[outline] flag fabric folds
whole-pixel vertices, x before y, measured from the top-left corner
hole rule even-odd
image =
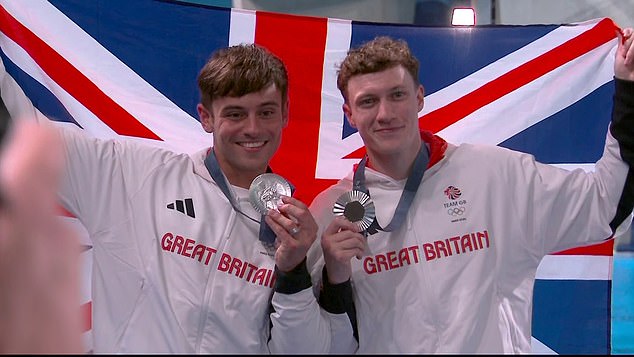
[[[616,48],[615,24],[607,18],[572,24],[548,25],[454,27],[430,27],[350,21],[342,19],[290,15],[197,5],[167,0],[0,0],[0,93],[12,115],[28,112],[44,115],[62,124],[76,125],[95,137],[135,140],[181,152],[192,152],[211,145],[212,136],[202,130],[195,111],[199,98],[195,76],[214,49],[238,43],[260,43],[281,57],[288,66],[290,81],[290,122],[283,135],[282,146],[270,165],[276,172],[288,178],[297,189],[295,196],[309,204],[316,194],[346,174],[365,152],[359,134],[346,123],[341,107],[343,100],[336,87],[336,66],[350,47],[382,34],[407,40],[421,63],[420,80],[426,90],[425,107],[419,114],[421,126],[454,143],[467,142],[493,144],[531,153],[541,162],[573,169],[593,170],[593,163],[600,158],[611,113],[614,52]],[[601,244],[548,255],[538,270],[533,310],[533,348],[535,353],[582,354],[588,353],[609,354],[612,249],[613,239]],[[84,298],[87,316],[90,310],[90,248],[85,265]],[[91,317],[86,318],[86,341],[90,347]],[[84,234],[87,247],[91,240]]]

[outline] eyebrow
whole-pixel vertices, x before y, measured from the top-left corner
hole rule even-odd
[[[225,107],[221,110],[244,110],[245,108],[244,106],[236,105],[230,105]],[[281,104],[277,102],[273,101],[269,101],[267,102],[266,102],[258,104],[258,107],[271,106],[281,106]]]
[[[281,106],[281,103],[274,101],[268,101],[270,102],[265,102],[258,105],[259,107],[266,106]]]
[[[385,92],[389,93],[398,90],[405,90],[407,89],[407,85],[405,84],[401,84],[394,86],[387,89]],[[368,92],[364,92],[357,96],[360,98],[368,96],[375,96],[377,95],[374,91],[370,91]]]

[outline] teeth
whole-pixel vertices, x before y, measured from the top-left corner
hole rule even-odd
[[[260,142],[244,142],[239,144],[241,145],[248,148],[253,148],[260,147],[264,145],[264,142],[262,141],[258,141]]]

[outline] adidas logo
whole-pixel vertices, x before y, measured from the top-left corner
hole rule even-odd
[[[169,209],[176,210],[193,218],[195,218],[195,214],[194,210],[193,201],[190,197],[186,199],[182,200],[175,200],[175,202],[167,204],[167,208]]]

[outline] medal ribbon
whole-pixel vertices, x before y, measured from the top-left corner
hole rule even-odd
[[[205,165],[212,178],[217,184],[223,193],[227,198],[235,211],[260,225],[259,230],[259,240],[267,247],[273,247],[276,237],[276,235],[265,221],[264,215],[261,216],[261,220],[259,221],[249,216],[240,210],[230,191],[228,185],[222,172],[212,147],[212,149],[205,159]],[[289,183],[292,193],[294,190],[294,186]],[[272,172],[272,170],[267,166],[267,172]]]
[[[384,228],[380,226],[376,217],[370,226],[366,231],[370,235],[377,233],[378,230],[385,231],[394,231],[400,227],[409,209],[419,187],[423,176],[429,162],[429,153],[426,144],[423,142],[419,151],[415,159],[413,168],[409,175],[392,219],[390,223]],[[353,177],[353,189],[358,190],[370,195],[368,188],[365,185],[365,167],[369,156],[365,155],[358,165]]]

